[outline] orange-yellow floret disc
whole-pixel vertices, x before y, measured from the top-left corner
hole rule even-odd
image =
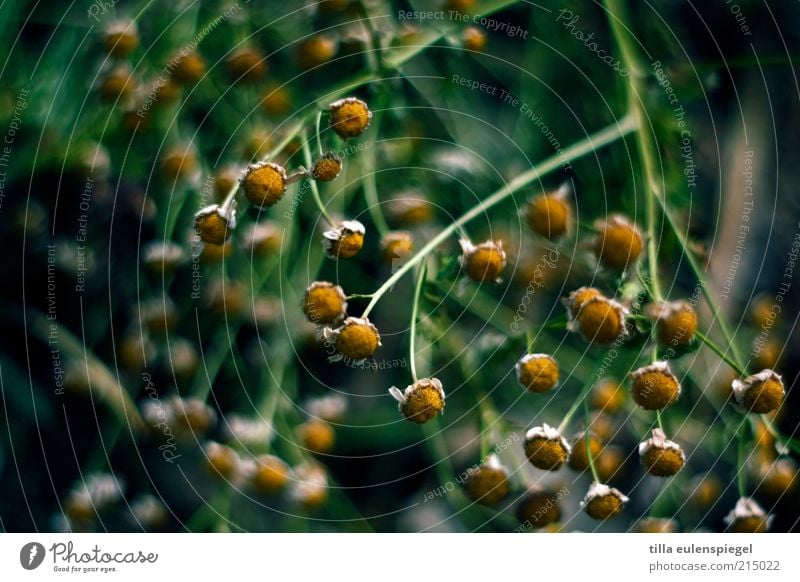
[[[528,204],[525,216],[529,227],[538,234],[549,239],[557,238],[567,233],[571,224],[572,212],[570,206],[560,194],[544,194],[534,198]]]
[[[241,179],[242,186],[249,201],[253,204],[260,207],[268,207],[273,205],[281,199],[286,191],[287,183],[287,176],[284,168],[277,164],[269,162],[250,165]]]
[[[357,136],[368,128],[372,115],[367,105],[364,101],[353,97],[350,97],[333,102],[329,107],[331,128],[339,135],[344,138],[349,138]]]
[[[552,356],[545,354],[527,354],[517,362],[515,367],[518,381],[523,387],[532,392],[540,393],[548,391],[552,389],[558,384],[559,376],[559,371],[558,366],[555,360]]]
[[[595,226],[598,234],[595,240],[595,254],[603,265],[615,269],[621,270],[633,263],[640,257],[644,246],[643,238],[638,228],[625,217],[620,215],[613,215],[604,221],[598,221]]]
[[[637,404],[648,410],[661,410],[676,400],[681,392],[680,384],[665,362],[657,362],[651,365],[641,368],[631,373],[631,391],[633,399]]]
[[[308,320],[319,325],[325,325],[337,322],[345,317],[347,306],[346,298],[341,287],[328,282],[317,281],[307,288],[304,296],[303,309]]]
[[[421,424],[427,422],[437,416],[443,411],[445,403],[445,396],[441,382],[436,378],[425,378],[417,381],[402,392],[395,387],[390,388],[390,393],[399,403],[398,407],[401,413],[407,420]]]

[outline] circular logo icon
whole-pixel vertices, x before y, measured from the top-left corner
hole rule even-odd
[[[37,542],[29,542],[23,546],[20,552],[20,562],[23,568],[27,570],[33,570],[40,566],[45,557],[45,549],[43,545]]]

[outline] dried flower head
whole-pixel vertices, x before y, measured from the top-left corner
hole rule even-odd
[[[111,23],[104,29],[102,41],[104,48],[113,56],[119,58],[127,56],[137,48],[139,44],[139,36],[137,26],[134,21],[129,21],[119,20]]]
[[[597,456],[593,458],[594,467],[598,475],[599,480],[606,482],[617,476],[620,472],[627,457],[627,453],[620,447],[611,445],[604,447]]]
[[[98,89],[103,99],[108,102],[114,102],[119,99],[124,101],[130,98],[133,94],[137,87],[137,83],[133,76],[132,72],[128,66],[121,65],[113,68],[104,74],[100,80]]]
[[[566,439],[555,429],[546,424],[531,429],[525,434],[524,451],[531,464],[540,469],[553,471],[561,468],[570,456],[571,448]]]
[[[196,171],[198,166],[198,162],[194,151],[187,147],[176,147],[167,151],[161,161],[161,173],[164,179],[171,182],[176,181],[186,180],[192,176]]]
[[[151,531],[159,528],[166,524],[168,516],[168,511],[165,505],[161,500],[150,494],[139,494],[131,503],[130,507],[132,516],[137,524]]]
[[[328,483],[327,472],[321,465],[311,462],[298,465],[294,469],[295,479],[291,493],[293,500],[307,510],[317,509],[327,501],[328,495]]]
[[[305,70],[312,69],[329,61],[335,56],[338,49],[338,43],[335,36],[328,34],[318,34],[309,37],[305,40],[299,43],[297,49],[297,61],[300,68]]]
[[[602,296],[594,296],[583,301],[580,307],[568,323],[568,330],[573,331],[579,331],[586,341],[603,345],[608,345],[627,336],[626,318],[629,312],[622,304]],[[571,314],[575,308],[573,303],[567,307]]]
[[[743,380],[736,379],[732,383],[732,389],[737,403],[751,412],[762,414],[774,411],[779,408],[783,401],[785,394],[784,385],[780,376],[772,370],[766,369],[758,373],[747,377]]]
[[[341,326],[335,329],[327,328],[323,329],[323,339],[333,340],[338,354],[331,359],[336,360],[345,358],[354,363],[360,362],[371,357],[381,344],[378,329],[366,318],[347,317]]]
[[[558,522],[561,518],[561,510],[559,504],[560,498],[559,494],[551,491],[538,488],[531,488],[526,493],[522,499],[517,509],[517,517],[524,526],[534,529],[538,529]]]
[[[228,74],[230,79],[235,82],[241,81],[252,82],[263,79],[266,74],[267,70],[266,58],[261,51],[250,47],[246,47],[237,50],[228,57],[226,64]]]
[[[180,54],[174,59],[172,73],[173,78],[179,83],[183,85],[192,85],[198,82],[205,75],[206,69],[206,65],[205,61],[199,53],[193,51],[186,54]]]
[[[254,255],[259,257],[270,256],[276,253],[280,250],[282,239],[282,229],[279,223],[267,220],[254,224],[245,231],[243,235],[243,245],[246,250]]]
[[[240,468],[241,460],[238,453],[232,448],[210,440],[204,447],[205,461],[206,467],[212,475],[219,476],[227,480],[234,478],[237,474]]]
[[[308,320],[319,325],[335,324],[345,318],[347,307],[346,297],[342,288],[329,282],[321,281],[314,281],[306,290],[303,303],[303,310]]]
[[[358,136],[368,128],[372,117],[372,114],[365,102],[354,97],[343,98],[330,104],[329,108],[331,128],[339,135],[344,138],[349,138]]]
[[[337,259],[342,258],[346,259],[351,258],[357,254],[363,246],[365,232],[365,228],[363,224],[356,220],[343,221],[340,227],[334,230],[328,230],[323,235],[323,244],[326,256],[332,259]]]
[[[502,247],[502,242],[489,240],[475,246],[467,239],[459,240],[462,250],[460,261],[461,265],[472,280],[479,282],[489,281],[494,282],[500,282],[500,275],[506,264],[506,254]]]
[[[226,416],[225,421],[225,433],[229,439],[248,447],[262,447],[271,441],[274,434],[274,430],[272,424],[266,420],[260,417],[249,417],[236,414],[231,414]]]
[[[554,239],[569,233],[572,223],[572,210],[568,202],[570,188],[566,184],[557,191],[536,196],[528,202],[525,212],[525,218],[530,228],[539,235],[549,239]]]
[[[287,175],[283,166],[272,162],[261,162],[248,166],[241,178],[241,184],[246,196],[251,203],[259,207],[268,207],[273,205],[281,199],[286,191],[287,185]]]
[[[431,219],[432,215],[432,206],[430,202],[416,193],[409,193],[404,197],[395,198],[388,203],[388,213],[394,222],[400,225],[409,227],[423,223]]]
[[[166,402],[171,408],[171,412],[173,419],[172,423],[173,427],[177,433],[181,433],[202,434],[210,430],[216,424],[217,416],[216,412],[202,399],[192,397],[186,398],[182,398],[176,395]]]
[[[283,460],[276,456],[272,455],[261,455],[255,458],[255,463],[247,468],[247,474],[248,480],[254,489],[261,493],[268,495],[274,495],[280,492],[287,486],[290,476],[290,471],[288,466]]]
[[[608,414],[612,414],[620,410],[624,405],[626,395],[623,386],[615,380],[609,378],[605,378],[596,384],[591,395],[591,403],[592,407]]]
[[[584,286],[570,293],[568,297],[562,299],[562,302],[567,309],[570,320],[574,320],[577,316],[583,306],[590,300],[596,297],[603,297],[602,293],[596,288]]]
[[[767,515],[761,507],[753,499],[743,497],[738,500],[734,509],[729,512],[725,519],[728,531],[735,533],[763,533],[769,530],[774,516]]]
[[[663,477],[675,475],[683,466],[685,462],[685,455],[679,444],[667,439],[662,429],[656,428],[651,431],[651,438],[639,444],[639,451],[640,459],[647,472],[654,476]]]
[[[648,313],[655,322],[658,342],[663,346],[675,346],[689,344],[693,339],[698,326],[697,314],[691,305],[684,300],[669,302],[662,302],[649,306]]]
[[[329,422],[337,422],[342,420],[347,409],[347,400],[342,394],[331,394],[326,396],[312,399],[307,402],[305,408],[310,416]]]
[[[445,394],[441,382],[436,378],[423,378],[410,385],[402,392],[394,386],[389,389],[390,394],[398,401],[398,409],[407,420],[421,424],[427,422],[442,412],[445,404]]]
[[[469,494],[472,499],[486,505],[495,505],[504,499],[510,492],[509,475],[507,468],[503,466],[497,454],[492,454],[485,462],[477,466],[469,474],[466,481],[466,487]]]
[[[798,480],[798,469],[797,464],[791,457],[784,457],[771,461],[762,462],[759,466],[757,473],[757,478],[759,485],[759,491],[771,499],[778,500],[796,487]]]
[[[587,494],[583,501],[581,502],[581,506],[590,517],[599,520],[605,520],[614,517],[620,513],[629,499],[618,490],[607,485],[595,482],[591,485]]]
[[[183,263],[186,259],[186,254],[182,246],[172,242],[151,242],[145,246],[143,250],[142,261],[145,267],[155,273],[171,273]]]
[[[584,432],[577,437],[572,446],[572,450],[569,459],[569,465],[573,470],[580,471],[585,471],[590,465],[589,453],[593,462],[598,457],[603,449],[602,443],[591,433]],[[589,451],[587,453],[587,438]]]
[[[382,259],[386,264],[395,265],[395,261],[404,261],[412,255],[413,251],[413,240],[411,234],[406,231],[394,231],[386,234],[381,241],[381,255]]]
[[[549,391],[557,386],[559,379],[559,369],[556,361],[551,355],[545,354],[527,354],[518,361],[515,367],[518,382],[525,388],[532,392],[541,393]]]
[[[70,519],[78,521],[87,521],[94,518],[97,514],[107,509],[122,500],[125,488],[124,483],[112,475],[105,473],[91,473],[83,480],[74,486],[67,495],[64,504],[64,511]]]
[[[595,242],[595,253],[599,260],[604,266],[614,269],[621,270],[634,263],[640,256],[644,247],[644,242],[641,232],[627,217],[620,215],[611,215],[607,219],[595,221],[595,229],[598,233]]]
[[[222,245],[226,242],[231,233],[236,226],[236,206],[234,201],[232,203],[222,206],[215,204],[207,206],[202,209],[195,214],[194,221],[195,230],[202,241],[209,244]]]
[[[316,180],[326,182],[331,181],[338,177],[342,169],[342,161],[334,152],[328,152],[315,162],[311,169],[311,176]]]
[[[462,33],[463,46],[468,50],[478,52],[482,52],[486,47],[488,40],[486,33],[478,27],[470,26],[465,29]]]
[[[631,384],[631,391],[633,399],[637,404],[648,410],[660,410],[677,400],[681,392],[681,387],[676,377],[671,371],[667,361],[660,361],[638,369],[630,374]]]
[[[329,423],[319,420],[310,420],[296,427],[296,435],[301,444],[309,451],[313,453],[322,454],[328,453],[332,450],[335,440],[335,432],[333,428]]]
[[[719,477],[711,473],[707,473],[693,478],[687,488],[688,498],[691,502],[699,508],[704,509],[709,508],[717,502],[722,492],[722,484]]]
[[[286,86],[270,85],[265,92],[261,104],[263,110],[268,116],[275,117],[283,116],[289,113],[292,107],[292,99],[289,91]]]

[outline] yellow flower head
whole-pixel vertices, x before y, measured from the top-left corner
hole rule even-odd
[[[179,83],[183,85],[193,85],[203,78],[206,70],[206,64],[203,58],[196,52],[191,52],[185,55],[179,55],[175,60],[175,65],[172,71],[173,78]]]
[[[651,438],[639,444],[639,450],[640,460],[649,474],[660,477],[666,477],[674,475],[683,467],[685,460],[685,455],[679,444],[667,439],[663,431],[656,427],[652,431]]]
[[[211,441],[206,444],[204,448],[206,468],[212,475],[219,476],[227,480],[234,478],[238,472],[240,467],[240,458],[237,452],[230,447]]]
[[[296,434],[301,444],[309,451],[313,453],[324,454],[332,450],[335,440],[335,432],[332,426],[326,422],[314,419],[306,422],[300,425],[296,428]]]
[[[306,290],[304,298],[303,309],[306,316],[310,322],[320,325],[333,324],[345,318],[347,306],[346,297],[341,287],[328,282],[315,281]]]
[[[670,302],[663,302],[649,306],[649,314],[656,324],[658,342],[663,346],[672,346],[689,344],[693,339],[698,326],[697,314],[690,304],[685,300]]]
[[[460,239],[462,251],[460,262],[466,273],[473,280],[479,282],[489,281],[494,282],[500,282],[499,276],[505,267],[506,263],[506,254],[502,247],[502,242],[489,240],[476,246],[466,239]]]
[[[323,244],[326,256],[332,259],[337,259],[342,258],[346,259],[351,258],[357,254],[361,249],[363,245],[365,233],[365,228],[363,224],[355,220],[349,220],[343,222],[339,228],[327,231],[323,235]]]
[[[335,56],[338,49],[338,44],[337,40],[334,36],[327,34],[316,34],[299,43],[297,50],[297,61],[300,68],[305,70],[312,69],[329,61]]]
[[[518,361],[515,367],[518,382],[529,391],[539,393],[547,392],[557,386],[559,378],[559,370],[556,360],[551,356],[547,354],[527,354]]]
[[[398,409],[407,420],[421,424],[427,422],[442,412],[445,404],[445,394],[441,382],[436,378],[423,378],[408,386],[403,392],[394,386],[389,389],[390,394],[398,401]]]
[[[267,70],[266,58],[261,51],[250,47],[246,47],[237,50],[228,57],[226,64],[228,75],[231,80],[235,82],[243,81],[248,82],[253,82],[263,79],[266,74]]]
[[[280,492],[287,486],[290,476],[290,470],[286,463],[278,457],[273,455],[262,455],[255,458],[255,463],[247,467],[248,479],[252,487],[258,492],[269,495],[274,495]]]
[[[635,263],[643,252],[644,242],[641,232],[627,217],[620,215],[613,215],[604,220],[600,220],[595,223],[595,228],[598,232],[595,242],[595,253],[599,260],[604,266],[617,270],[623,270],[629,265]]]
[[[591,405],[596,409],[609,414],[612,414],[620,410],[624,404],[626,395],[623,386],[618,382],[610,378],[605,378],[599,382],[593,389],[591,397]]]
[[[561,511],[559,503],[560,499],[557,493],[551,491],[538,488],[531,488],[523,497],[517,509],[517,515],[521,523],[525,526],[535,529],[539,529],[558,522],[561,518]]]
[[[565,438],[555,429],[546,424],[529,429],[526,434],[524,446],[525,453],[532,465],[543,470],[557,470],[564,465],[571,453],[571,447]]]
[[[377,348],[381,346],[380,336],[376,327],[366,318],[347,317],[341,326],[335,329],[326,328],[323,332],[323,338],[333,340],[338,354],[330,359],[335,360],[346,358],[355,363],[360,362],[372,356]]]
[[[409,258],[413,252],[413,240],[411,234],[406,231],[394,231],[386,234],[381,241],[381,256],[385,264],[394,265],[396,261],[403,261]]]
[[[219,245],[223,245],[236,225],[236,219],[235,202],[227,206],[222,206],[215,204],[205,207],[196,213],[194,219],[195,230],[202,241],[209,244]]]
[[[772,370],[766,369],[743,380],[734,380],[732,384],[732,390],[738,404],[750,411],[760,414],[771,412],[779,408],[783,401],[785,394],[784,385],[780,376]]]
[[[256,257],[273,255],[280,250],[282,239],[282,229],[278,222],[271,221],[262,221],[251,226],[243,235],[243,246],[248,255],[252,254]]]
[[[102,40],[104,48],[113,56],[119,58],[127,56],[137,48],[139,44],[139,36],[137,27],[135,22],[129,21],[116,21],[109,24],[104,31]]]
[[[286,191],[287,183],[287,177],[285,169],[280,165],[270,162],[262,162],[249,165],[241,179],[241,184],[248,199],[251,203],[259,207],[268,207],[273,205],[281,199]]]
[[[368,128],[372,117],[372,114],[365,102],[354,97],[347,98],[338,100],[330,104],[329,108],[331,128],[339,135],[344,138],[356,137]]]
[[[572,222],[572,210],[567,200],[571,190],[565,185],[556,192],[539,195],[529,201],[525,214],[526,221],[531,229],[539,235],[549,239],[554,239],[569,233]]]
[[[593,518],[599,520],[605,520],[614,517],[620,513],[629,499],[618,490],[607,485],[594,482],[591,486],[581,505],[588,515]]]
[[[463,46],[468,50],[478,52],[482,52],[486,47],[488,40],[486,33],[478,27],[470,26],[465,29],[462,34]]]
[[[681,387],[677,379],[670,369],[666,361],[659,361],[651,365],[640,368],[630,374],[631,384],[631,391],[633,399],[637,404],[648,410],[660,410],[677,400],[681,392]]]
[[[316,180],[325,182],[334,180],[340,173],[342,169],[342,161],[334,152],[328,152],[315,162],[311,170],[312,177]]]
[[[568,330],[573,331],[579,331],[586,341],[603,345],[608,345],[628,335],[626,324],[626,318],[629,312],[622,304],[602,296],[595,296],[584,300],[568,324]],[[575,301],[567,304],[570,315],[575,310]]]
[[[764,533],[770,528],[773,517],[772,515],[767,515],[764,511],[753,499],[743,497],[738,500],[734,509],[726,516],[725,521],[728,532],[739,533]]]
[[[493,454],[483,463],[469,473],[466,483],[467,490],[471,498],[485,505],[495,505],[504,499],[510,492],[509,475],[507,468],[502,465],[498,456]]]

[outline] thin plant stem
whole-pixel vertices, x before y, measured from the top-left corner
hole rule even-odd
[[[606,5],[609,13],[608,18],[614,38],[621,51],[623,61],[630,72],[628,88],[628,104],[630,113],[634,116],[637,125],[636,140],[643,167],[645,182],[644,192],[647,235],[647,260],[653,298],[657,301],[663,300],[658,274],[657,249],[656,242],[657,200],[662,190],[663,178],[657,168],[656,159],[657,145],[647,122],[647,115],[642,102],[645,92],[644,82],[646,69],[631,37],[632,33],[626,23],[629,21],[625,0],[606,0]]]
[[[700,331],[696,331],[695,334],[701,342],[709,348],[731,367],[741,376],[747,375],[745,369],[742,367],[724,351],[711,339]]]
[[[312,193],[312,197],[322,216],[330,226],[335,227],[336,223],[326,209],[321,199],[318,187],[315,179],[309,174],[307,174],[306,178],[309,182],[310,188]],[[304,130],[302,137],[302,149],[306,165],[311,169],[313,162],[307,134]]]
[[[418,381],[416,366],[416,334],[417,320],[421,291],[427,270],[427,266],[423,263],[419,269],[415,288],[410,323],[409,355],[410,361],[410,369],[413,381],[416,382]]]
[[[383,113],[387,100],[387,93],[384,89],[380,95],[372,121],[372,132],[367,149],[364,163],[363,180],[364,195],[370,216],[381,238],[386,236],[390,232],[390,228],[381,210],[376,181],[377,151],[377,138],[383,117]]]
[[[635,130],[636,126],[631,116],[626,116],[621,120],[610,125],[605,128],[566,148],[559,154],[554,155],[519,175],[472,208],[430,240],[424,247],[399,269],[375,292],[372,300],[365,309],[361,317],[366,317],[385,293],[401,278],[461,227],[475,218],[481,216],[491,208],[510,197],[516,192],[536,180],[562,166],[622,138]]]
[[[738,446],[737,447],[737,483],[738,493],[740,497],[747,497],[747,488],[745,462],[746,458],[745,445],[745,439],[742,434],[743,430],[741,428],[737,433]]]
[[[321,158],[324,154],[321,139],[320,129],[322,116],[323,116],[324,110],[321,109],[318,113],[316,117],[315,128],[315,137],[317,145],[319,155]]]
[[[590,415],[588,399],[583,399],[584,409],[585,421],[587,430],[584,436],[584,441],[588,462],[593,478],[596,483],[601,483],[594,463],[594,459],[591,450],[591,439],[589,436],[588,428],[590,420]]]

